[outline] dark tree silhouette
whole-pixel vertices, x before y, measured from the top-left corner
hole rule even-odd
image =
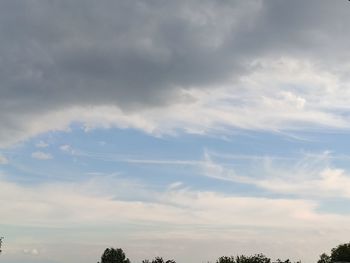
[[[262,254],[254,254],[256,255],[249,256],[241,255],[236,257],[230,256],[231,257],[224,256],[219,258],[216,262],[217,263],[271,263],[271,259]],[[272,263],[293,263],[288,259],[283,261],[279,259]],[[302,263],[299,261],[295,263]]]
[[[156,257],[153,261],[152,259],[152,263],[164,263],[164,261],[162,257]]]
[[[156,257],[151,261],[147,259],[143,260],[142,263],[177,263],[173,260],[171,260],[163,261],[165,260],[161,257]]]
[[[330,259],[331,257],[331,262],[350,262],[350,243],[345,243],[347,244],[343,244],[339,245],[331,250],[331,254]]]
[[[236,258],[232,256],[230,257],[224,256],[219,258],[216,262],[217,263],[270,263],[271,261],[269,257],[268,259],[265,255],[261,254],[255,254],[257,255],[249,256],[241,255],[236,257]]]
[[[236,263],[270,263],[271,261],[271,259],[266,257],[265,255],[261,254],[255,254],[257,255],[249,256],[243,256],[245,255],[237,256],[236,259]]]
[[[285,261],[278,259],[277,259],[275,263],[292,263],[289,259],[283,260]],[[301,263],[301,261],[296,261],[298,262],[294,262],[297,263]]]
[[[235,259],[232,255],[231,257],[225,256],[223,256],[219,258],[216,262],[217,263],[235,263]]]
[[[346,244],[341,244],[331,250],[331,255],[329,256],[325,253],[321,254],[318,263],[326,263],[345,262],[350,262],[350,243],[344,243]]]
[[[101,257],[101,263],[130,263],[130,259],[126,258],[125,254],[121,248],[116,248],[118,249],[112,248],[107,248],[104,252]]]
[[[2,243],[4,238],[2,237],[0,237],[0,255],[2,251]]]
[[[319,263],[330,263],[331,261],[331,257],[329,256],[325,253],[324,253],[320,255],[320,259],[316,262]]]

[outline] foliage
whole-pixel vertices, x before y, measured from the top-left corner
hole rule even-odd
[[[177,263],[173,260],[169,260],[165,261],[164,260],[162,257],[154,257],[156,258],[151,261],[147,259],[143,260],[142,263]]]
[[[126,258],[125,254],[121,248],[113,249],[115,248],[107,248],[101,257],[101,263],[130,263],[130,259]]]
[[[2,243],[4,238],[2,237],[0,237],[0,255],[2,251]]]
[[[331,255],[329,256],[325,253],[321,254],[320,257],[320,258],[317,263],[326,263],[345,262],[350,262],[350,243],[344,243],[346,244],[341,244],[331,250]]]
[[[289,259],[283,260],[285,261],[278,259],[277,259],[275,263],[292,263]],[[296,261],[298,262],[294,262],[297,263],[301,263],[301,261]]]
[[[216,262],[217,263],[235,263],[235,259],[232,255],[231,257],[224,256],[220,257]]]
[[[261,254],[255,254],[257,255],[249,256],[243,256],[245,255],[237,256],[236,259],[236,263],[270,263],[271,261],[271,259],[266,257],[265,255]]]
[[[152,263],[164,263],[164,261],[162,257],[156,257],[153,261],[152,259]]]
[[[257,255],[249,256],[241,255],[234,258],[233,256],[229,257],[225,256],[219,258],[216,262],[217,263],[270,263],[271,261],[271,260],[262,254],[255,254]]]
[[[325,253],[324,253],[320,255],[320,259],[316,262],[319,263],[330,263],[331,261],[331,257],[329,256]]]
[[[331,257],[331,262],[350,262],[350,243],[346,243],[348,244],[343,244],[339,245],[331,250],[331,254],[330,259]]]
[[[283,261],[283,260],[278,259],[274,262],[271,262],[271,259],[262,254],[257,254],[250,256],[240,255],[235,257],[231,256],[223,256],[217,259],[216,263],[293,263],[288,259]],[[346,244],[341,244],[331,250],[331,254],[330,256],[325,253],[321,254],[319,259],[316,263],[327,263],[346,262],[350,262],[350,243],[344,243]],[[101,257],[101,262],[97,263],[130,263],[130,259],[126,258],[125,254],[121,248],[107,248],[104,252]],[[161,257],[156,257],[151,261],[147,259],[142,261],[142,263],[177,263],[173,260],[165,260]],[[0,254],[1,252],[1,246],[2,238],[0,238]],[[301,263],[300,261],[295,263]]]
[[[271,259],[262,254],[256,254],[252,256],[249,256],[241,255],[236,257],[230,256],[232,257],[223,256],[219,258],[216,262],[217,263],[271,263]],[[284,260],[277,259],[274,263],[293,263],[288,259]],[[295,263],[302,263],[299,261]],[[325,263],[327,262],[322,262]]]

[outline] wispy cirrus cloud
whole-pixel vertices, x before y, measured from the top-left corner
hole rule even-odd
[[[40,160],[48,160],[53,159],[53,157],[50,153],[38,151],[34,152],[31,155],[32,158]]]
[[[108,162],[119,162],[131,164],[174,166],[189,166],[203,175],[220,180],[242,184],[252,185],[271,192],[288,195],[290,194],[300,197],[339,197],[350,198],[350,176],[346,169],[337,168],[332,165],[333,160],[340,159],[348,159],[348,156],[337,156],[327,151],[319,153],[302,153],[296,156],[290,157],[284,156],[228,154],[204,150],[203,157],[197,160],[163,159],[165,158],[154,159],[142,158],[133,156],[107,153],[87,152],[64,145],[63,150],[68,153],[85,158]],[[234,170],[231,166],[239,162],[243,162],[249,166],[255,167],[255,170],[246,169],[245,173]]]
[[[334,197],[350,198],[350,176],[346,170],[332,166],[332,157],[330,153],[326,152],[319,154],[306,154],[300,159],[293,158],[291,159],[276,159],[265,156],[257,159],[255,155],[252,160],[259,169],[251,172],[249,176],[241,174],[233,169],[225,166],[218,161],[214,161],[207,152],[205,155],[205,160],[201,166],[204,175],[220,180],[230,181],[232,182],[251,185],[276,193],[287,195],[291,194],[303,198],[317,197],[321,198]],[[251,176],[252,172],[256,176]]]

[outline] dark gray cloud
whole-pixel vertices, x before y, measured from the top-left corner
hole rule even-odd
[[[3,128],[0,134],[15,130],[31,115],[39,118],[40,114],[73,106],[116,105],[124,110],[136,110],[144,107],[163,106],[183,99],[178,93],[179,89],[191,87],[207,88],[212,85],[225,83],[227,79],[238,78],[251,71],[250,63],[257,58],[287,56],[309,58],[321,63],[338,63],[348,58],[348,30],[350,7],[348,1],[309,0],[281,1],[277,0],[261,1],[119,1],[107,0],[103,1],[81,0],[71,1],[5,0],[0,2],[0,79],[0,119]]]
[[[36,108],[38,102],[42,103],[46,100],[51,105],[83,103],[115,103],[127,105],[134,102],[144,104],[163,103],[166,95],[175,86],[204,85],[210,82],[220,80],[235,63],[231,58],[227,58],[222,50],[206,47],[206,41],[210,41],[210,31],[199,21],[191,21],[191,14],[196,15],[195,5],[183,3],[143,2],[108,1],[101,3],[90,1],[54,1],[49,3],[42,1],[31,1],[23,3],[4,1],[2,5],[2,35],[1,62],[3,85],[2,92],[7,101],[12,99],[30,107],[32,102]],[[219,17],[214,17],[216,24]],[[208,12],[213,11],[202,8]]]

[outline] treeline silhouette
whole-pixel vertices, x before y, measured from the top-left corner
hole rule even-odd
[[[288,259],[284,260],[278,259],[274,261],[267,257],[263,254],[257,254],[249,256],[244,255],[232,256],[223,256],[218,258],[214,263],[293,263],[293,262]],[[350,263],[350,243],[344,243],[346,244],[341,244],[331,250],[330,256],[325,253],[321,254],[317,262],[318,263]],[[106,248],[101,257],[101,261],[96,263],[132,263],[126,256],[124,252],[121,248]],[[156,257],[152,260],[146,259],[140,263],[176,263],[175,260],[171,259],[166,260],[161,257]],[[295,263],[301,263],[301,261],[296,261]]]

